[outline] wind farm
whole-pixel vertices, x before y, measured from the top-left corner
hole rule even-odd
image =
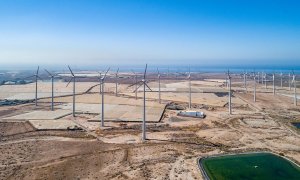
[[[90,177],[95,177],[101,174],[109,179],[116,173],[128,168],[121,159],[110,159],[117,156],[122,156],[124,148],[134,152],[127,158],[136,158],[132,171],[138,171],[140,174],[133,177],[145,177],[138,169],[144,166],[135,162],[152,161],[158,161],[159,170],[155,167],[147,166],[153,173],[148,176],[153,178],[190,176],[193,180],[205,178],[198,171],[196,161],[200,154],[204,156],[213,152],[218,154],[265,151],[284,155],[295,162],[299,161],[300,155],[297,151],[299,131],[293,124],[298,122],[299,111],[296,74],[291,71],[292,77],[289,82],[289,74],[271,73],[271,77],[277,76],[283,78],[275,78],[271,80],[272,89],[265,89],[264,80],[258,82],[259,76],[258,71],[252,73],[236,72],[229,70],[225,73],[199,72],[189,70],[186,74],[157,67],[152,71],[144,67],[143,71],[137,70],[123,71],[120,67],[115,73],[108,68],[101,74],[100,79],[97,71],[86,71],[74,70],[67,66],[65,70],[71,73],[51,72],[40,73],[41,79],[38,84],[38,91],[36,91],[36,81],[23,85],[10,85],[0,86],[1,98],[9,100],[18,100],[27,99],[33,101],[14,106],[1,106],[1,122],[2,136],[6,143],[1,146],[3,151],[6,146],[16,153],[20,151],[16,145],[8,142],[20,139],[34,138],[41,144],[48,142],[40,139],[43,132],[47,132],[47,136],[56,148],[64,142],[74,142],[70,139],[79,139],[74,145],[79,144],[86,147],[77,153],[78,160],[83,161],[84,153],[90,152],[96,146],[109,149],[105,158],[109,166],[119,165],[120,171],[106,171],[102,168],[98,173],[89,168],[80,173],[68,168],[69,171],[83,177],[85,172],[90,171]],[[190,116],[180,116],[178,111],[197,112],[205,114],[204,119]],[[47,178],[60,177],[46,174],[48,167],[34,172]],[[35,96],[29,95],[26,99],[24,93],[28,90],[33,93],[37,92],[39,104],[35,106]],[[190,169],[183,172],[169,171],[174,167],[181,171],[186,168]],[[69,162],[71,167],[76,166],[68,158],[64,161]],[[59,153],[60,155],[72,153],[67,150]],[[23,170],[21,174],[26,178],[28,171]],[[103,158],[93,160],[94,163],[100,163]],[[141,155],[147,152],[156,154],[147,156]],[[18,91],[5,94],[9,90],[18,89]],[[65,86],[72,81],[74,86]],[[9,171],[4,171],[3,176],[8,175]],[[247,91],[245,87],[245,79],[247,79]],[[21,131],[24,135],[14,135]],[[55,172],[60,172],[59,168],[55,168]],[[33,163],[32,168],[39,164]],[[29,155],[35,152],[25,152]],[[65,166],[62,161],[59,166]],[[61,141],[54,138],[61,137]],[[165,172],[159,176],[158,172]],[[121,149],[115,152],[114,148]],[[9,163],[7,159],[2,162]],[[8,127],[13,128],[8,132]],[[293,90],[289,89],[291,84]],[[126,175],[131,178],[134,176]]]
[[[64,1],[13,0],[0,2],[0,180],[22,179],[26,180],[41,179],[160,180],[204,180],[261,179],[300,180],[300,53],[299,49],[300,29],[300,2],[291,0],[281,1],[231,1],[213,0],[209,1],[139,0]]]

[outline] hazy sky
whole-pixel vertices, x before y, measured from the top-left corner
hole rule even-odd
[[[189,63],[213,65],[242,64],[266,64],[270,63],[281,64],[300,64],[300,1],[281,0],[189,0],[69,0],[0,0],[0,64],[121,64],[133,63],[142,64],[146,62],[154,64],[176,64]]]

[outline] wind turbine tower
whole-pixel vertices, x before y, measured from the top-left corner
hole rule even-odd
[[[118,77],[119,69],[118,67],[116,74],[115,73],[116,77],[115,90],[115,95],[118,96],[118,81],[119,75]]]
[[[288,77],[289,89],[291,92],[291,74],[289,73]]]
[[[143,116],[142,131],[143,131],[142,134],[142,141],[144,142],[146,139],[146,77],[147,67],[147,63],[145,68],[144,75],[142,82],[143,82]]]
[[[108,68],[104,75],[101,79],[101,86],[102,90],[100,91],[102,91],[101,96],[102,94],[101,102],[102,106],[101,107],[101,127],[104,127],[104,86],[105,80],[107,73],[110,69],[111,68]]]
[[[51,111],[54,111],[54,75],[50,73],[50,72],[45,69],[45,70],[49,75],[50,78],[51,76],[51,90],[52,88],[51,95]]]
[[[254,102],[256,102],[256,75],[254,73]],[[259,80],[259,77],[258,78]]]
[[[39,65],[36,72],[34,75],[33,75],[25,78],[25,79],[34,77],[35,79],[35,105],[37,108],[37,102],[38,96],[37,92],[38,94],[37,90],[38,92],[38,79],[42,79],[39,77]]]
[[[137,89],[138,84],[137,79],[137,75],[132,69],[133,75],[134,73],[134,77],[135,83],[134,81],[135,87],[135,99],[137,99],[137,91],[138,87]]]
[[[229,104],[228,102],[229,108],[229,114],[231,115],[232,114],[231,101],[231,77],[228,69],[228,79],[229,89],[228,93],[229,97]]]
[[[247,72],[244,72],[244,85],[245,91],[247,94]]]
[[[76,79],[75,81],[76,77],[70,67],[69,65],[68,68],[70,72],[72,77],[71,78],[68,83],[66,87],[69,85],[72,80],[73,80],[73,103],[72,114],[74,118],[75,116],[75,89]]]
[[[296,78],[295,74],[293,74],[294,90],[294,105],[297,106],[297,95],[296,88],[297,90]]]
[[[189,73],[188,77],[189,83],[189,110],[191,107],[191,78],[190,67],[189,69]]]
[[[102,75],[101,77],[102,73],[103,72],[98,72],[99,74],[99,78],[98,76],[99,82],[99,94],[102,94],[102,86],[101,79]]]
[[[275,95],[275,73],[273,73],[273,95]]]
[[[265,89],[267,89],[267,73],[265,73],[264,76],[265,85]]]
[[[158,77],[158,93],[159,99],[159,103],[161,103],[161,89],[160,76],[161,76],[158,68],[157,67]]]

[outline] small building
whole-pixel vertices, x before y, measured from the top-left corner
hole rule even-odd
[[[187,117],[200,118],[204,118],[207,116],[203,113],[205,112],[193,111],[181,111],[176,115],[181,116]]]

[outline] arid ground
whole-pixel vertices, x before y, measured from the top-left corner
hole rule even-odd
[[[79,93],[76,97],[77,109],[75,118],[71,114],[72,95],[70,96],[71,88],[64,89],[66,83],[58,82],[56,86],[57,91],[61,90],[64,97],[55,97],[55,112],[70,112],[58,117],[50,116],[50,106],[51,98],[45,97],[39,100],[37,108],[33,103],[0,107],[0,179],[146,179],[203,179],[196,160],[201,157],[218,154],[258,151],[269,151],[286,157],[299,164],[300,160],[300,131],[291,125],[291,122],[300,122],[300,106],[294,106],[292,97],[288,97],[294,93],[287,88],[277,87],[276,94],[272,93],[271,84],[266,90],[264,85],[257,84],[256,102],[253,101],[253,82],[249,81],[246,93],[242,80],[238,75],[233,78],[232,116],[228,112],[228,91],[220,75],[215,74],[192,80],[192,110],[202,111],[207,115],[205,119],[182,117],[177,115],[180,108],[188,108],[188,84],[187,80],[162,79],[161,90],[162,103],[158,103],[158,85],[157,81],[148,82],[152,90],[147,90],[147,139],[144,143],[141,140],[142,96],[142,89],[138,88],[137,99],[135,99],[134,86],[128,88],[128,84],[119,84],[119,94],[116,98],[114,91],[114,83],[110,82],[106,84],[105,103],[105,127],[100,127],[100,103],[99,86],[95,86],[91,91],[84,93],[88,88],[97,83],[78,82],[77,85]],[[34,93],[33,84],[15,86],[0,86],[1,98],[20,97],[24,99],[24,91]],[[58,122],[63,120],[76,124],[76,128],[68,128],[56,129],[56,125],[43,124],[43,122]],[[38,119],[37,116],[23,115],[23,113],[42,111],[43,116],[49,115],[49,119]],[[49,93],[50,84],[41,83],[39,91]],[[33,125],[33,120],[39,120],[40,126],[46,128],[40,128]]]

